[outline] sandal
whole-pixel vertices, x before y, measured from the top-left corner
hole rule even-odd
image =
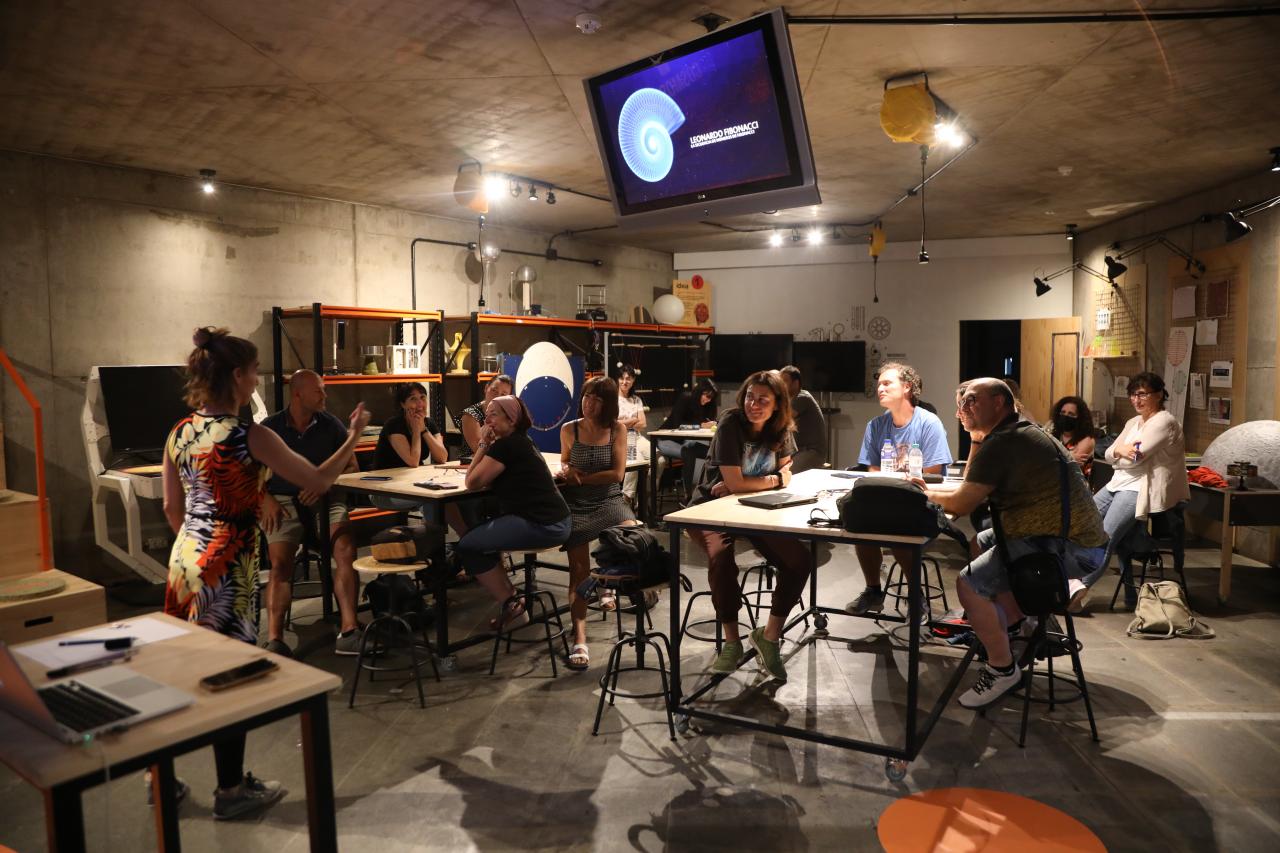
[[[602,611],[611,612],[617,609],[617,598],[613,592],[602,592],[598,601],[598,606]]]
[[[574,643],[566,660],[566,665],[569,669],[577,671],[587,670],[589,666],[590,662],[588,646],[584,643]]]
[[[490,619],[489,624],[491,631],[496,632],[508,630],[528,624],[530,618],[522,600],[513,606],[506,609],[505,613]]]

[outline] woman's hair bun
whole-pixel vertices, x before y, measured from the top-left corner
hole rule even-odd
[[[211,327],[203,327],[195,330],[192,339],[195,346],[203,349],[213,340],[213,331]]]

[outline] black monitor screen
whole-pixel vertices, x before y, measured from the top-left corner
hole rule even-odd
[[[793,344],[792,363],[801,371],[803,388],[811,391],[834,392],[865,392],[865,343],[861,341],[834,341],[828,342],[798,341]]]
[[[711,368],[716,381],[735,383],[743,381],[752,373],[763,370],[778,369],[791,362],[793,335],[771,334],[716,334],[711,337],[710,350]]]
[[[184,402],[185,368],[177,365],[99,366],[100,382],[112,449],[117,452],[129,450],[154,450],[163,446],[173,425],[192,411]]]

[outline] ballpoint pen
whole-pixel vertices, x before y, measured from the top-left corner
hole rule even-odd
[[[100,638],[90,639],[68,640],[60,641],[58,646],[69,646],[102,644],[107,651],[112,651],[126,649],[130,648],[136,638],[132,637],[117,637],[113,638]]]
[[[46,673],[47,677],[51,679],[61,678],[108,665],[118,660],[128,660],[135,653],[131,650],[126,650],[109,654],[101,657],[51,670]]]

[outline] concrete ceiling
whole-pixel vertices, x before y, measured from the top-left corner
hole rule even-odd
[[[489,171],[514,173],[602,195],[608,195],[587,112],[581,79],[702,34],[693,17],[710,9],[736,21],[763,8],[757,0],[623,2],[608,0],[9,0],[0,6],[0,147],[181,174],[212,166],[228,182],[466,218],[450,194],[458,163],[473,156]],[[1076,222],[1084,230],[1139,206],[1168,200],[1259,171],[1280,139],[1280,17],[1188,22],[966,27],[791,26],[824,203],[819,207],[722,221],[737,228],[814,223],[855,223],[873,219],[920,179],[918,149],[890,142],[878,126],[884,78],[921,69],[980,142],[927,187],[929,235],[938,238],[1047,233]],[[1038,0],[878,0],[811,0],[788,5],[791,15],[1044,12]],[[612,206],[560,192],[557,206],[508,198],[493,208],[491,222],[552,232],[612,225]],[[696,224],[623,233],[611,228],[593,233],[593,239],[670,251],[758,248],[764,237]],[[1186,0],[1054,0],[1054,12],[1268,5]],[[884,218],[891,240],[919,237],[919,204],[913,198]],[[600,17],[604,27],[592,37],[576,32],[573,17],[586,9]]]

